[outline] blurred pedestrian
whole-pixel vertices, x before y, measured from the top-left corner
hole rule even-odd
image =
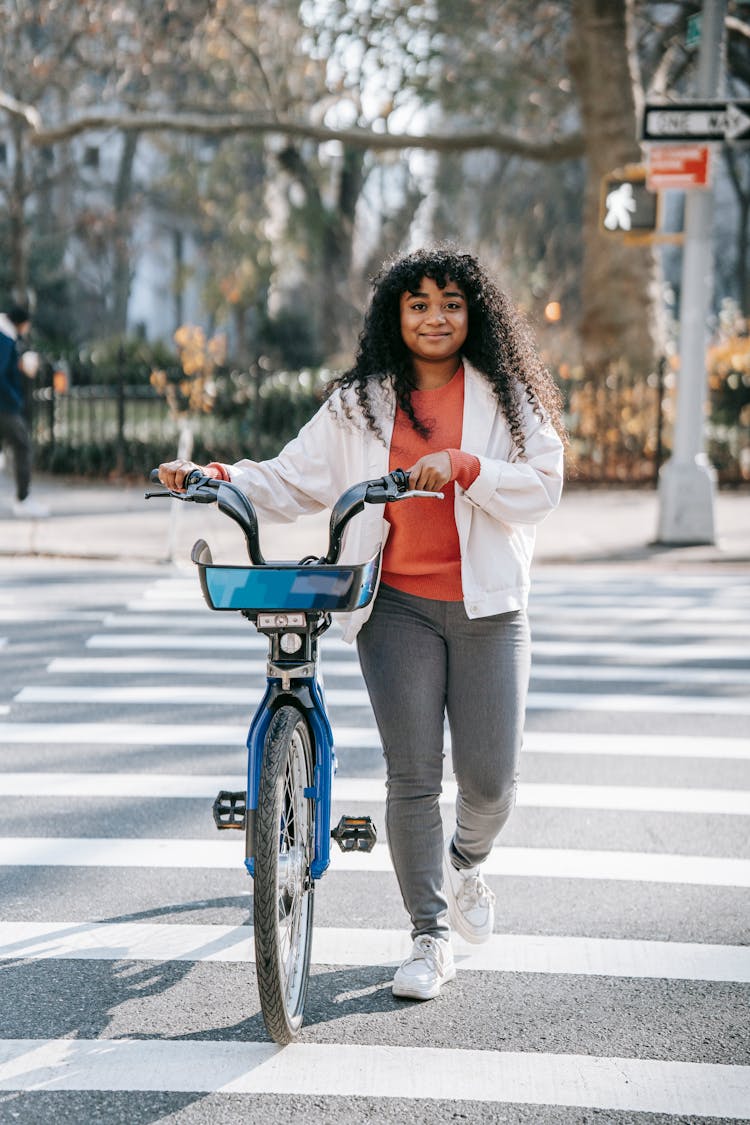
[[[412,922],[413,951],[395,973],[392,989],[395,996],[424,1000],[435,997],[456,972],[450,942],[451,928],[472,944],[487,941],[494,930],[494,896],[479,871],[513,810],[530,666],[527,602],[535,525],[558,504],[562,488],[563,447],[560,397],[511,303],[472,255],[437,247],[391,262],[377,279],[353,367],[338,379],[327,402],[278,457],[264,462],[210,463],[202,472],[235,483],[247,493],[262,517],[285,520],[329,506],[353,483],[408,465],[410,488],[445,493],[440,507],[420,501],[367,510],[348,531],[342,558],[360,563],[383,548],[380,586],[372,604],[343,622],[344,640],[357,639],[359,657],[383,745],[387,771],[386,825],[390,850],[404,904]],[[452,762],[458,785],[455,825],[444,840],[440,807],[445,715],[452,731]],[[194,463],[179,460],[160,465],[160,480],[179,490]]]
[[[35,378],[39,367],[39,355],[32,351],[21,351],[20,342],[30,329],[31,316],[27,307],[13,303],[5,313],[0,313],[0,441],[4,448],[12,450],[15,479],[16,497],[12,510],[14,515],[20,518],[43,518],[49,515],[48,509],[29,496],[32,464],[32,440],[25,413],[24,378]]]

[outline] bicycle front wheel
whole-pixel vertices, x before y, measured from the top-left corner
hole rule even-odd
[[[314,885],[310,872],[314,849],[314,821],[313,802],[303,792],[313,785],[313,758],[310,732],[304,717],[292,706],[282,706],[273,718],[265,740],[255,825],[254,927],[257,977],[263,1017],[268,1032],[277,1043],[286,1044],[294,1038],[301,1027],[308,981],[313,922],[313,899]]]

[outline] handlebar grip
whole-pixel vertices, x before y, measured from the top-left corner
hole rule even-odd
[[[183,482],[182,488],[186,490],[189,485],[199,482],[203,477],[203,474],[200,469],[196,468],[186,475]],[[149,481],[155,484],[161,484],[158,468],[153,468],[148,475]]]

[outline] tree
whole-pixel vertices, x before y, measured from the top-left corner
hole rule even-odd
[[[584,366],[588,372],[599,375],[624,359],[632,371],[643,377],[653,371],[660,342],[656,321],[661,298],[657,285],[655,260],[652,248],[627,245],[600,230],[600,194],[602,177],[613,169],[640,162],[640,149],[636,139],[636,93],[640,88],[635,42],[633,1],[613,5],[609,0],[574,0],[572,29],[568,52],[570,70],[578,95],[584,133],[587,170],[582,233],[584,250],[581,289],[582,310],[581,335]]]
[[[82,247],[90,241],[97,273],[107,266],[106,298],[96,312],[103,330],[122,331],[128,296],[131,266],[129,234],[138,130],[123,133],[116,173],[111,183],[98,176],[87,186],[80,156],[70,136],[55,144],[35,143],[35,129],[28,124],[40,122],[42,113],[51,120],[62,120],[89,106],[111,101],[125,108],[136,106],[149,86],[159,89],[162,97],[176,97],[173,64],[190,42],[197,17],[190,18],[190,4],[154,6],[143,0],[120,4],[110,0],[54,0],[31,0],[23,4],[1,3],[3,35],[0,45],[0,65],[4,89],[1,102],[9,117],[11,144],[7,162],[11,172],[0,183],[7,202],[10,287],[23,294],[36,289],[42,311],[47,283],[44,273],[30,276],[31,246],[37,225],[41,226],[47,239],[72,237],[72,217],[85,211],[89,222],[77,225]],[[91,141],[102,141],[102,132],[86,132]],[[70,294],[78,305],[81,293]],[[191,5],[198,15],[203,5]]]
[[[663,10],[681,6],[623,0],[550,0],[530,6],[521,2],[412,5],[405,0],[378,0],[367,6],[348,0],[313,1],[273,0],[263,6],[232,0],[154,7],[140,0],[111,7],[101,1],[93,6],[98,13],[128,12],[130,39],[119,30],[116,65],[96,95],[85,85],[74,107],[50,113],[36,91],[12,82],[0,99],[26,148],[61,144],[94,130],[115,129],[127,135],[178,134],[220,138],[259,138],[266,160],[274,159],[303,194],[298,204],[290,193],[290,213],[303,218],[307,239],[301,265],[322,279],[322,292],[331,293],[349,271],[358,204],[381,154],[424,150],[447,156],[437,180],[445,195],[456,191],[456,154],[489,151],[504,182],[534,272],[534,210],[523,212],[524,187],[550,178],[564,166],[565,197],[551,225],[541,213],[536,254],[543,258],[550,227],[557,232],[556,261],[565,257],[561,210],[575,223],[576,167],[585,173],[582,226],[581,331],[584,364],[593,377],[603,378],[614,361],[641,375],[652,369],[658,341],[654,261],[650,250],[627,247],[598,231],[599,188],[602,174],[639,157],[635,124],[639,86],[635,15],[651,29],[651,42],[664,49],[670,38],[657,27]],[[133,14],[144,18],[146,32],[134,33]],[[493,232],[481,223],[474,230],[487,243]],[[409,113],[419,112],[418,128],[408,129]],[[110,30],[100,28],[97,43],[109,43]],[[655,68],[663,77],[668,69],[661,60]],[[542,173],[529,173],[530,164],[542,165]],[[329,333],[328,318],[315,315]]]

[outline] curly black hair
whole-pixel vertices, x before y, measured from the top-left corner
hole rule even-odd
[[[526,452],[520,398],[524,394],[538,418],[549,418],[564,440],[561,395],[538,354],[523,320],[506,295],[494,283],[476,257],[457,248],[438,246],[390,260],[373,280],[374,291],[360,337],[354,365],[331,384],[328,391],[353,389],[358,405],[370,429],[383,438],[373,407],[372,388],[393,379],[397,401],[416,431],[426,438],[430,429],[416,417],[410,398],[415,385],[412,358],[402,338],[400,326],[400,298],[405,292],[418,293],[422,279],[429,278],[442,290],[450,280],[465,293],[468,309],[468,335],[461,352],[488,380],[507,420],[512,437],[521,457]],[[350,418],[352,413],[343,396],[343,409]]]

